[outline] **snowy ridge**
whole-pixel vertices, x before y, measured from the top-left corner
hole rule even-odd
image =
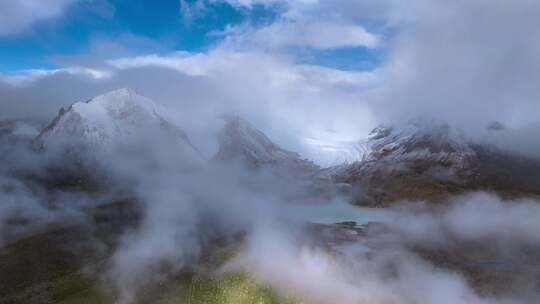
[[[342,182],[384,180],[409,176],[422,176],[436,180],[460,183],[474,178],[477,169],[478,161],[477,153],[462,134],[445,124],[436,123],[432,121],[417,120],[402,126],[381,126],[376,128],[371,132],[369,137],[362,145],[366,152],[362,160],[352,164],[339,166],[323,173],[330,174],[332,179]]]
[[[218,136],[220,147],[218,154],[215,157],[219,159],[231,159],[240,156],[246,157],[247,159],[260,162],[272,162],[292,158],[300,158],[297,153],[285,150],[275,144],[263,133],[248,122],[237,116],[229,116],[224,118],[227,123]]]
[[[473,142],[457,129],[452,129],[448,125],[424,120],[416,120],[400,126],[382,126],[374,129],[363,145],[368,152],[362,160],[353,164],[326,169],[320,174],[327,174],[336,183],[345,183],[358,186],[359,190],[355,202],[359,204],[378,206],[401,200],[419,200],[442,201],[450,196],[469,191],[496,191],[504,195],[540,194],[540,179],[530,177],[539,175],[540,162],[524,158],[516,154],[498,149],[494,146]]]
[[[256,167],[263,165],[268,165],[278,170],[296,171],[297,173],[310,174],[317,170],[317,166],[305,159],[301,159],[299,154],[282,148],[274,143],[262,132],[245,120],[237,116],[228,116],[223,118],[226,122],[224,127],[220,132],[218,136],[219,146],[219,150],[213,159],[222,160],[231,160],[238,159],[247,163],[249,166]]]
[[[94,149],[107,149],[116,144],[123,144],[128,143],[146,132],[156,132],[173,134],[184,143],[192,147],[186,134],[167,120],[167,111],[150,99],[140,95],[130,89],[122,88],[93,98],[85,102],[77,102],[70,106],[67,110],[61,109],[58,115],[49,126],[44,129],[38,137],[39,142],[46,144],[52,141],[76,141]]]
[[[371,132],[368,141],[364,143],[368,152],[365,156],[363,162],[369,162],[382,160],[392,162],[399,162],[421,160],[428,160],[460,168],[464,168],[468,166],[471,159],[475,158],[475,153],[463,135],[454,129],[445,124],[438,124],[430,121],[416,120],[400,128],[382,126],[375,129]]]

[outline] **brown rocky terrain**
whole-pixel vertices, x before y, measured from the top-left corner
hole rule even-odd
[[[484,191],[495,192],[505,197],[540,196],[540,161],[512,152],[503,150],[491,145],[473,143],[447,125],[426,125],[422,123],[416,123],[401,129],[380,127],[374,130],[367,143],[370,151],[364,159],[350,165],[341,166],[332,176],[335,182],[349,184],[353,186],[355,204],[373,206],[385,206],[393,202],[404,200],[415,200],[441,202],[452,196],[471,191]]]

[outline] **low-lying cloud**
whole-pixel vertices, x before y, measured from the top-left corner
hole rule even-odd
[[[511,281],[513,275],[499,273],[501,280],[509,280],[506,286],[512,291],[497,295],[479,291],[465,272],[468,267],[507,267],[502,265],[512,265],[517,269],[527,269],[520,276],[533,278],[537,269],[531,268],[530,261],[523,257],[522,246],[539,249],[540,241],[535,233],[538,229],[539,202],[531,200],[507,201],[486,193],[476,193],[457,198],[445,206],[436,207],[419,204],[404,204],[392,210],[380,210],[381,222],[387,227],[375,233],[370,231],[357,242],[338,246],[334,253],[308,243],[299,241],[295,234],[281,226],[264,225],[252,230],[244,250],[225,267],[225,271],[242,269],[251,272],[256,278],[280,291],[283,295],[314,303],[497,303],[533,303],[539,295],[535,285]],[[449,268],[443,264],[438,264],[418,254],[419,247],[448,255],[448,262],[455,260],[454,254],[466,255],[471,261],[461,261],[461,268]],[[479,247],[489,248],[489,256],[475,254]],[[466,246],[470,241],[477,249],[470,250]],[[483,263],[494,263],[496,266],[483,266]],[[461,249],[454,251],[456,242]]]

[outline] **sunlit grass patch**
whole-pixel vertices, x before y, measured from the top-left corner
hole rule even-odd
[[[189,304],[295,304],[299,302],[289,298],[282,297],[270,288],[262,285],[255,281],[249,274],[241,272],[242,273],[233,273],[215,277],[201,276],[195,276],[190,284],[181,300],[176,303]]]

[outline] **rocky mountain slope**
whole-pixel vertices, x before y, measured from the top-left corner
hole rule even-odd
[[[454,194],[479,190],[493,191],[505,196],[540,195],[540,161],[529,158],[485,144],[473,143],[458,131],[446,125],[423,121],[415,121],[400,127],[379,127],[373,130],[365,144],[369,152],[361,161],[348,165],[339,166],[326,171],[336,182],[352,184],[356,190],[356,204],[384,205],[397,200],[422,200],[441,201]]]
[[[226,122],[225,126],[220,132],[218,136],[219,146],[219,150],[213,159],[224,161],[228,161],[235,160],[240,161],[252,168],[266,168],[281,175],[290,175],[300,177],[306,177],[315,173],[318,168],[316,165],[306,159],[301,158],[299,154],[282,148],[273,142],[263,133],[247,121],[237,116],[229,116],[224,118]]]
[[[60,187],[66,189],[98,189],[117,173],[122,174],[123,168],[129,168],[135,163],[144,162],[150,169],[157,166],[176,167],[197,166],[205,161],[199,152],[192,144],[186,133],[176,125],[164,107],[130,89],[122,88],[93,98],[83,102],[76,102],[66,109],[62,108],[57,115],[39,134],[33,141],[36,149],[52,156],[39,180],[49,187]]]
[[[384,206],[396,201],[409,199],[441,202],[452,195],[475,190],[490,190],[508,196],[540,195],[540,162],[484,144],[473,143],[462,134],[446,125],[417,121],[405,126],[381,127],[374,130],[364,145],[368,153],[361,161],[320,170],[317,166],[293,152],[283,149],[250,123],[238,117],[228,117],[218,139],[221,147],[213,159],[224,162],[239,161],[254,169],[269,170],[280,176],[285,176],[310,186],[298,188],[303,192],[283,195],[287,202],[300,198],[311,203],[337,189],[341,192],[344,187],[351,191],[357,204]],[[0,248],[0,303],[116,303],[115,293],[102,283],[112,255],[124,239],[141,227],[147,209],[142,202],[128,196],[78,210],[70,221],[63,217],[22,238],[14,238],[5,246]],[[121,89],[75,104],[59,113],[52,123],[41,132],[36,141],[46,148],[63,141],[75,152],[108,151],[116,146],[158,135],[178,148],[196,152],[185,133],[174,125],[160,106],[128,89]],[[212,221],[200,221],[201,230],[213,231],[201,245],[201,255],[192,268],[178,270],[167,262],[159,267],[160,280],[150,283],[138,292],[139,303],[177,303],[223,303],[230,302],[293,303],[279,299],[272,291],[251,278],[248,273],[233,273],[218,277],[215,272],[244,245],[244,233],[221,236],[222,229]],[[502,260],[488,242],[455,243],[443,250],[429,246],[414,245],[411,250],[435,268],[443,268],[460,273],[478,290],[505,292],[504,288],[511,290],[535,290],[540,271],[530,265],[538,265],[540,248],[526,248],[526,255]],[[367,261],[396,251],[396,239],[403,235],[379,223],[370,223],[361,227],[352,221],[330,225],[309,223],[294,235],[294,239],[337,258],[346,256],[338,251],[346,244],[361,245]],[[38,191],[51,192],[50,196],[42,195],[45,201],[59,193],[67,194],[66,188],[44,184]],[[9,224],[15,227],[26,225],[26,218],[12,218]],[[14,194],[13,188],[0,183],[0,194]],[[269,180],[273,190],[285,179],[272,176]],[[207,191],[212,186],[205,180],[193,185]],[[66,177],[77,182],[80,174]],[[149,150],[163,147],[158,145],[147,145]],[[147,150],[137,150],[145,159]],[[327,181],[333,181],[335,187],[327,187]],[[173,153],[175,162],[183,157]],[[17,129],[7,124],[10,133]],[[490,126],[494,132],[501,126]],[[391,258],[390,269],[396,266]],[[89,189],[77,189],[85,194]],[[67,166],[62,157],[60,165]],[[226,172],[234,177],[235,171]]]
[[[91,150],[110,149],[115,145],[124,144],[130,144],[137,140],[150,138],[156,136],[168,136],[172,142],[196,151],[185,132],[172,123],[167,114],[167,110],[150,99],[140,95],[131,89],[123,88],[93,98],[87,101],[74,103],[67,109],[61,109],[58,115],[38,136],[37,141],[44,145],[60,142],[66,143],[72,147],[79,144],[82,148]]]

